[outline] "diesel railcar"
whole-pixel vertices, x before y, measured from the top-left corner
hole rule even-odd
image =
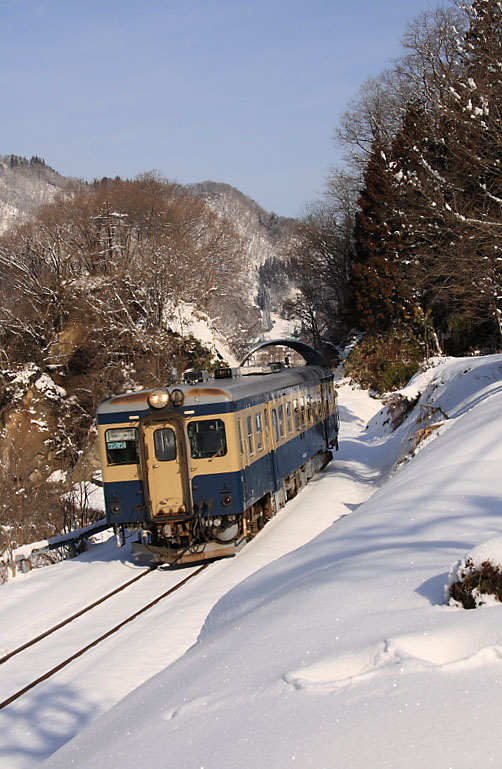
[[[186,372],[180,384],[164,388],[125,393],[109,398],[99,406],[97,416],[107,521],[114,526],[118,544],[124,544],[127,533],[137,532],[138,538],[131,546],[135,559],[180,564],[235,554],[289,498],[332,458],[331,448],[338,447],[339,420],[332,372],[313,348],[295,340],[274,340],[255,347],[238,368],[221,368],[211,378],[207,372]],[[303,356],[306,365],[294,367],[280,363],[249,365],[249,358],[260,349],[274,344],[291,347]]]

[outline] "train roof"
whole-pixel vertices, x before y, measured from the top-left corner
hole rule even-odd
[[[167,386],[166,391],[181,390],[184,396],[183,405],[178,407],[172,406],[162,410],[162,414],[168,411],[181,411],[203,405],[207,406],[221,404],[225,411],[230,410],[238,403],[243,406],[254,401],[263,400],[265,395],[287,390],[311,382],[317,382],[332,378],[332,371],[326,367],[309,365],[289,368],[283,367],[274,369],[274,364],[266,372],[267,366],[255,367],[244,367],[237,369],[219,369],[214,377],[205,377],[200,381]],[[149,406],[148,397],[160,387],[144,390],[115,395],[101,403],[97,410],[98,418],[110,414],[156,411]]]

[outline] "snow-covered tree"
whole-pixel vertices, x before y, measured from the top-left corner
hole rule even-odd
[[[300,328],[316,347],[322,347],[323,341],[331,341],[337,338],[346,320],[347,287],[353,255],[352,221],[348,222],[330,205],[320,204],[312,207],[307,216],[299,222],[295,233],[290,242],[286,269],[296,288],[292,296],[287,299],[283,306],[284,317],[297,321]]]
[[[401,142],[401,159],[395,159],[393,170],[401,185],[400,210],[409,222],[418,248],[416,258],[421,262],[428,284],[429,301],[438,318],[443,314],[442,321],[447,330],[456,324],[464,327],[466,341],[476,335],[487,337],[497,329],[501,336],[501,264],[499,254],[499,238],[502,225],[502,181],[500,163],[502,152],[502,133],[500,107],[502,94],[502,22],[501,3],[496,0],[481,0],[462,7],[469,21],[467,32],[457,35],[457,56],[455,64],[448,68],[447,88],[436,89],[425,103],[419,134],[409,134],[407,143]]]
[[[458,3],[456,8],[423,13],[409,28],[404,40],[405,54],[379,79],[370,81],[342,125],[342,137],[351,144],[355,179],[362,172],[356,230],[357,252],[353,283],[356,306],[366,328],[390,327],[405,320],[437,328],[453,352],[463,352],[478,341],[494,346],[501,337],[502,295],[499,241],[502,199],[500,161],[502,154],[501,118],[502,24],[500,0],[476,0],[471,4]]]

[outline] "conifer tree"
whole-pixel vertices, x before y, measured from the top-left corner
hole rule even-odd
[[[358,202],[359,210],[355,222],[356,255],[351,286],[355,314],[354,323],[367,330],[378,331],[387,330],[397,323],[403,314],[404,300],[404,277],[396,257],[399,249],[398,238],[394,227],[393,188],[391,176],[388,171],[388,160],[385,147],[377,136],[364,176],[364,185]]]

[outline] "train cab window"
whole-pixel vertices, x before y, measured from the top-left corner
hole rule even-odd
[[[262,426],[262,418],[260,413],[256,413],[255,417],[256,437],[256,445],[257,451],[262,451],[263,447]]]
[[[160,461],[170,461],[176,459],[176,442],[174,430],[170,428],[161,428],[154,431],[154,442],[156,459]]]
[[[217,419],[210,420],[203,420],[189,423],[187,429],[191,450],[191,456],[195,459],[210,459],[219,456],[224,456],[227,452],[227,447],[224,421]]]
[[[253,428],[252,417],[248,415],[247,422],[248,440],[249,452],[250,456],[254,456],[254,445]]]
[[[135,464],[139,463],[139,455],[138,444],[139,436],[137,428],[117,428],[107,430],[105,434],[106,451],[107,461],[108,465],[114,465]]]

